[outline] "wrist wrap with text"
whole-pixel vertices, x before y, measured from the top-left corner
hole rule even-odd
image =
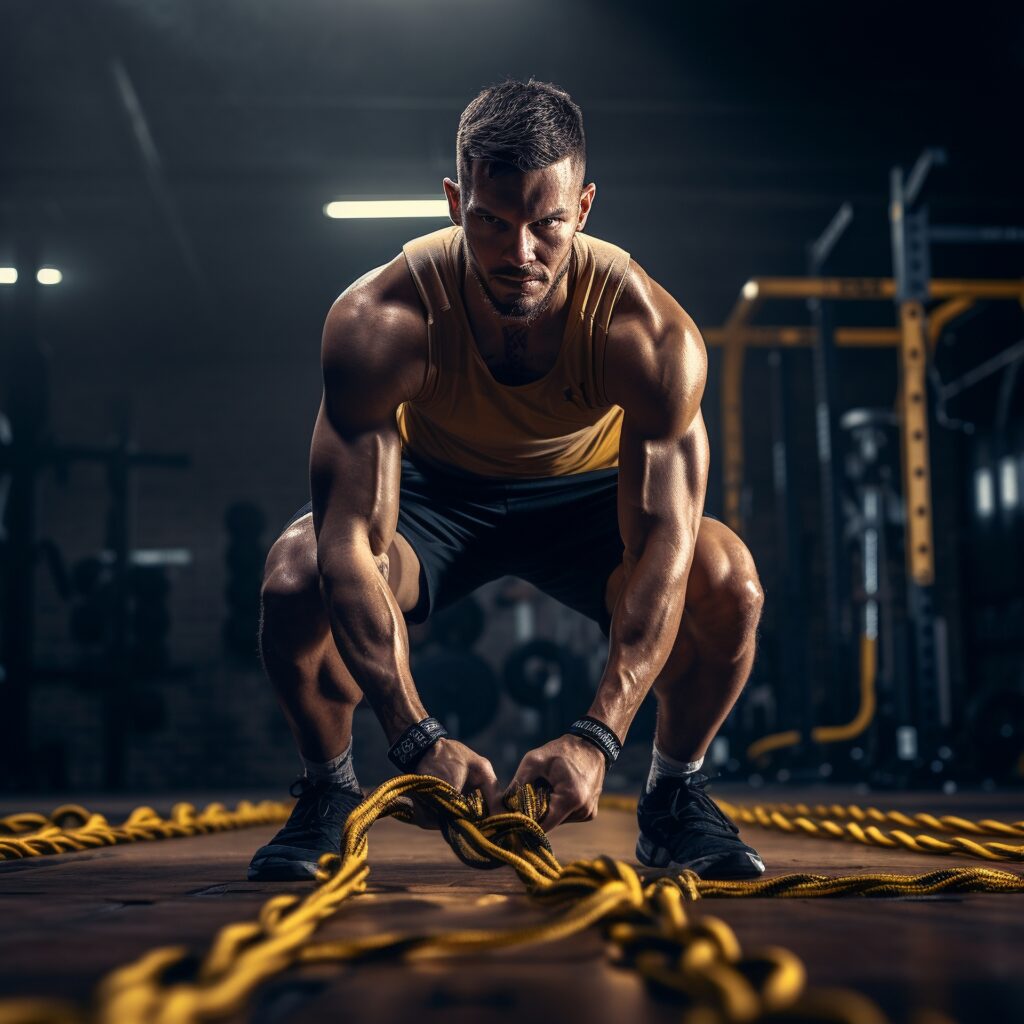
[[[429,717],[405,730],[388,751],[388,758],[399,769],[405,771],[410,770],[437,741],[450,735],[439,720],[433,717]]]
[[[573,723],[566,732],[578,736],[598,747],[605,756],[608,766],[615,762],[621,752],[622,745],[615,733],[605,724],[590,716],[585,716]]]

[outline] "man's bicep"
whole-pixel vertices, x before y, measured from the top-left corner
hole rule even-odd
[[[374,554],[383,554],[393,538],[397,524],[399,487],[401,471],[401,444],[395,423],[379,424],[360,429],[350,423],[342,433],[329,413],[329,404],[325,401],[321,406],[314,431],[310,462],[310,479],[315,531],[321,539],[325,536],[338,543],[367,539]]]
[[[628,563],[637,560],[653,533],[671,545],[681,542],[684,534],[697,528],[705,495],[708,463],[707,437],[700,409],[707,374],[707,351],[693,321],[665,294],[660,320],[645,306],[621,320],[608,345],[608,378],[614,381],[613,398],[623,409],[619,456],[619,520]]]
[[[620,437],[618,499],[618,517],[628,565],[635,562],[653,536],[670,545],[682,543],[688,535],[694,537],[703,511],[708,471],[708,439],[703,419],[699,407],[684,431],[652,436],[626,409],[624,413]]]
[[[335,552],[342,562],[354,544],[367,545],[377,557],[385,555],[396,532],[401,471],[401,444],[395,415],[411,383],[402,377],[407,368],[402,342],[419,321],[405,313],[398,316],[390,306],[377,302],[349,300],[343,296],[332,308],[325,326],[322,353],[324,391],[310,450],[310,485],[321,570]]]

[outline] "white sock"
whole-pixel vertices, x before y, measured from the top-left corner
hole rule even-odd
[[[354,769],[352,753],[353,745],[351,739],[348,747],[336,757],[326,762],[318,762],[309,760],[299,754],[305,769],[305,776],[314,781],[326,779],[347,789],[360,790]]]
[[[702,757],[693,762],[683,762],[669,757],[660,751],[655,741],[653,748],[652,761],[645,789],[645,793],[650,793],[661,778],[670,777],[682,778],[698,771],[703,764],[704,758]]]

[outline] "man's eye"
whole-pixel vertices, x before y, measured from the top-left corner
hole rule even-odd
[[[478,215],[479,219],[485,223],[491,225],[498,224],[498,218],[492,215]]]
[[[536,222],[539,226],[544,227],[552,227],[558,224],[559,222],[558,218],[552,218],[545,218],[537,222]]]

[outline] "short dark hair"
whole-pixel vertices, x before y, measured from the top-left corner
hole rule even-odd
[[[483,90],[466,108],[460,118],[456,141],[458,178],[462,185],[468,181],[470,161],[478,160],[491,163],[491,175],[514,170],[525,171],[542,169],[570,156],[577,165],[581,184],[584,177],[586,158],[582,112],[567,92],[552,84],[531,79],[527,82],[508,80]]]

